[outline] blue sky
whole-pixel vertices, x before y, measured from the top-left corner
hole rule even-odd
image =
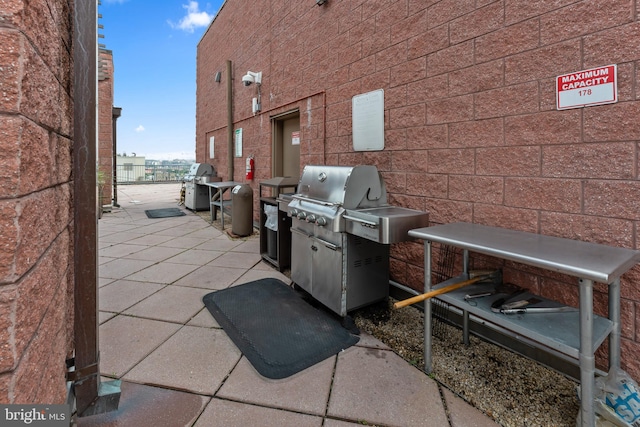
[[[122,114],[117,123],[117,152],[144,156],[148,159],[172,160],[177,158],[186,159],[195,159],[196,52],[196,47],[205,30],[218,11],[223,0],[208,1],[166,0],[159,1],[137,0],[102,0],[98,10],[102,17],[98,22],[105,27],[98,32],[105,37],[98,40],[113,52],[115,74],[114,83],[114,106],[123,108]]]

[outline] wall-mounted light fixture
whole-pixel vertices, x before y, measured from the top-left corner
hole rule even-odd
[[[321,6],[327,3],[328,0],[316,0],[316,4],[319,6]]]
[[[221,81],[221,72],[219,71],[217,71],[215,75],[215,81],[216,83],[220,83]]]
[[[261,95],[260,88],[261,86],[262,72],[256,72],[248,71],[246,75],[242,77],[242,81],[244,86],[249,86],[255,83],[257,88],[257,98],[253,98],[252,103],[252,111],[254,115],[261,110]]]

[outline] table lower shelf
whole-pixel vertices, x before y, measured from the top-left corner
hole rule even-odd
[[[222,202],[220,201],[211,201],[210,204],[212,222],[214,219],[214,217],[217,217],[217,212],[219,211],[221,215],[225,213],[225,208],[230,207],[233,201],[229,200],[223,200]],[[226,210],[228,214],[230,213],[230,209],[226,209]]]
[[[559,313],[538,313],[508,314],[496,313],[491,310],[491,304],[496,300],[506,295],[500,294],[478,298],[468,301],[464,299],[465,295],[492,289],[492,285],[475,284],[454,291],[439,295],[438,299],[468,313],[473,316],[511,332],[513,337],[517,339],[521,337],[523,341],[537,343],[553,351],[571,358],[578,360],[580,347],[580,314],[578,310]],[[594,315],[593,324],[593,348],[586,350],[592,355],[613,330],[613,322],[607,318]],[[559,303],[533,294],[526,293],[521,295],[519,299],[525,299],[534,296],[542,301],[531,306],[563,306]],[[435,289],[464,280],[467,276],[460,276],[441,283],[432,287]]]

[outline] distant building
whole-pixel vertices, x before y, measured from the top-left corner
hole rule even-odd
[[[145,173],[146,171],[145,156],[125,156],[117,155],[116,159],[117,183],[128,183],[141,181],[145,181]]]

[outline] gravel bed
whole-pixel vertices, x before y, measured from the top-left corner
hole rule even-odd
[[[434,319],[434,334],[432,342],[433,378],[442,385],[474,406],[505,427],[543,426],[575,426],[579,407],[579,401],[576,394],[576,382],[533,361],[471,335],[469,347],[462,344],[462,330]],[[360,330],[369,333],[387,345],[403,358],[420,369],[424,369],[423,346],[423,312],[412,307],[397,310],[392,307],[394,300],[390,298],[388,302],[376,304],[354,312],[352,317]]]

